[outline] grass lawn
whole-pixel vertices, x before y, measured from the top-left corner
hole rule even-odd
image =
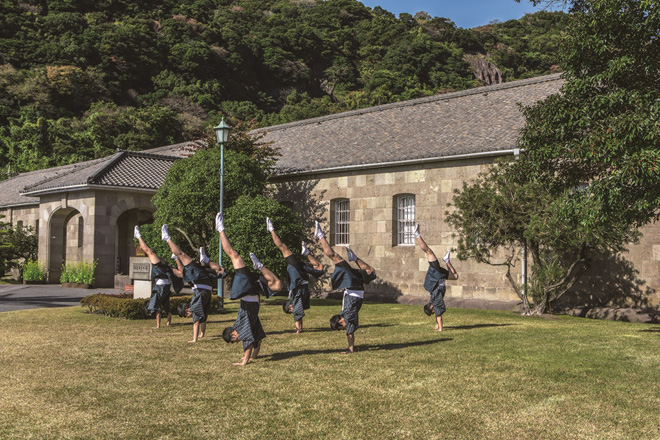
[[[433,319],[424,315],[421,306],[365,303],[360,314],[361,327],[356,333],[356,355],[339,354],[346,346],[345,332],[329,331],[328,318],[341,309],[338,301],[315,300],[305,319],[305,334],[292,335],[293,317],[283,314],[280,301],[263,303],[260,316],[267,334],[259,359],[242,368],[230,365],[242,356],[241,344],[226,344],[221,338],[222,329],[234,322],[238,304],[228,303],[229,313],[210,316],[207,336],[195,344],[187,344],[192,334],[191,320],[174,317],[171,328],[154,329],[154,320],[130,321],[89,314],[81,307],[33,310],[0,313],[0,363],[4,377],[0,384],[0,438],[41,439],[579,439],[660,439],[660,326],[560,317],[549,319],[522,317],[511,313],[450,308],[445,316],[445,332],[433,332]]]

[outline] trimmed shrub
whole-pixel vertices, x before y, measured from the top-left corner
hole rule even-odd
[[[96,293],[98,294],[89,295],[81,299],[81,306],[87,306],[90,313],[102,314],[108,316],[127,319],[147,319],[151,317],[151,313],[147,309],[149,303],[149,299],[134,299],[132,293],[112,294],[108,294]],[[170,299],[170,310],[175,311],[180,304],[192,301],[192,295],[173,295]],[[219,299],[218,295],[212,295],[211,300],[211,314],[215,314],[219,304]]]

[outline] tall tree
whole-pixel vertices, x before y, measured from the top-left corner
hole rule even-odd
[[[447,214],[446,220],[459,234],[458,257],[505,268],[507,279],[520,299],[525,314],[543,314],[552,303],[562,298],[588,269],[594,261],[605,255],[625,251],[627,243],[636,241],[639,235],[634,227],[617,217],[601,219],[598,223],[584,221],[591,211],[598,208],[598,201],[592,197],[587,187],[576,187],[559,192],[542,181],[529,178],[530,172],[525,162],[511,162],[494,165],[472,182],[465,182],[461,191],[457,191],[453,201],[455,211]],[[520,262],[523,245],[528,249],[531,262],[531,275],[526,286],[520,284],[512,271]]]
[[[647,0],[573,1],[573,17],[561,50],[565,82],[560,92],[525,110],[526,124],[521,133],[519,145],[524,151],[523,157],[536,177],[559,191],[588,183],[591,196],[597,200],[583,221],[595,226],[607,217],[636,227],[658,219],[660,212],[660,2]]]
[[[660,151],[660,2],[645,0],[572,1],[573,16],[561,48],[561,58],[566,81],[560,92],[524,110],[526,124],[521,132],[518,145],[523,152],[519,162],[492,170],[475,182],[466,186],[453,200],[458,209],[448,220],[461,234],[459,255],[486,262],[505,246],[504,266],[516,260],[512,252],[527,243],[533,260],[530,288],[536,303],[535,313],[542,313],[550,302],[560,297],[588,267],[591,261],[604,253],[620,252],[638,236],[637,228],[660,216],[660,170],[658,166]]]
[[[246,127],[238,127],[228,142],[225,154],[224,204],[225,224],[228,236],[234,247],[249,264],[249,253],[254,252],[269,267],[282,276],[285,272],[285,264],[265,228],[265,217],[271,217],[282,239],[291,245],[299,243],[303,234],[301,221],[291,210],[270,197],[266,182],[277,152],[268,145],[259,142],[260,137],[248,135]],[[203,147],[188,158],[175,162],[170,169],[162,186],[154,197],[153,202],[157,209],[154,218],[154,226],[145,228],[149,238],[153,240],[153,249],[163,257],[169,255],[167,248],[156,237],[161,224],[167,224],[175,240],[188,254],[197,256],[198,246],[206,247],[209,256],[218,255],[219,238],[214,228],[214,219],[219,207],[221,150],[210,137],[200,143]],[[229,259],[225,256],[222,260],[232,273]]]

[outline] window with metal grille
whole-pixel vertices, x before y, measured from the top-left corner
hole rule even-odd
[[[414,245],[415,243],[414,231],[415,227],[415,196],[410,194],[406,194],[396,196],[397,215],[396,217],[397,245]]]
[[[349,244],[350,237],[349,234],[350,212],[350,205],[348,199],[342,199],[334,201],[334,245],[345,245]]]

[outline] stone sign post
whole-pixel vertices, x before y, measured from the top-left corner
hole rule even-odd
[[[134,289],[134,298],[150,298],[152,285],[150,277],[151,271],[151,264],[148,257],[130,257],[129,276],[133,281]]]

